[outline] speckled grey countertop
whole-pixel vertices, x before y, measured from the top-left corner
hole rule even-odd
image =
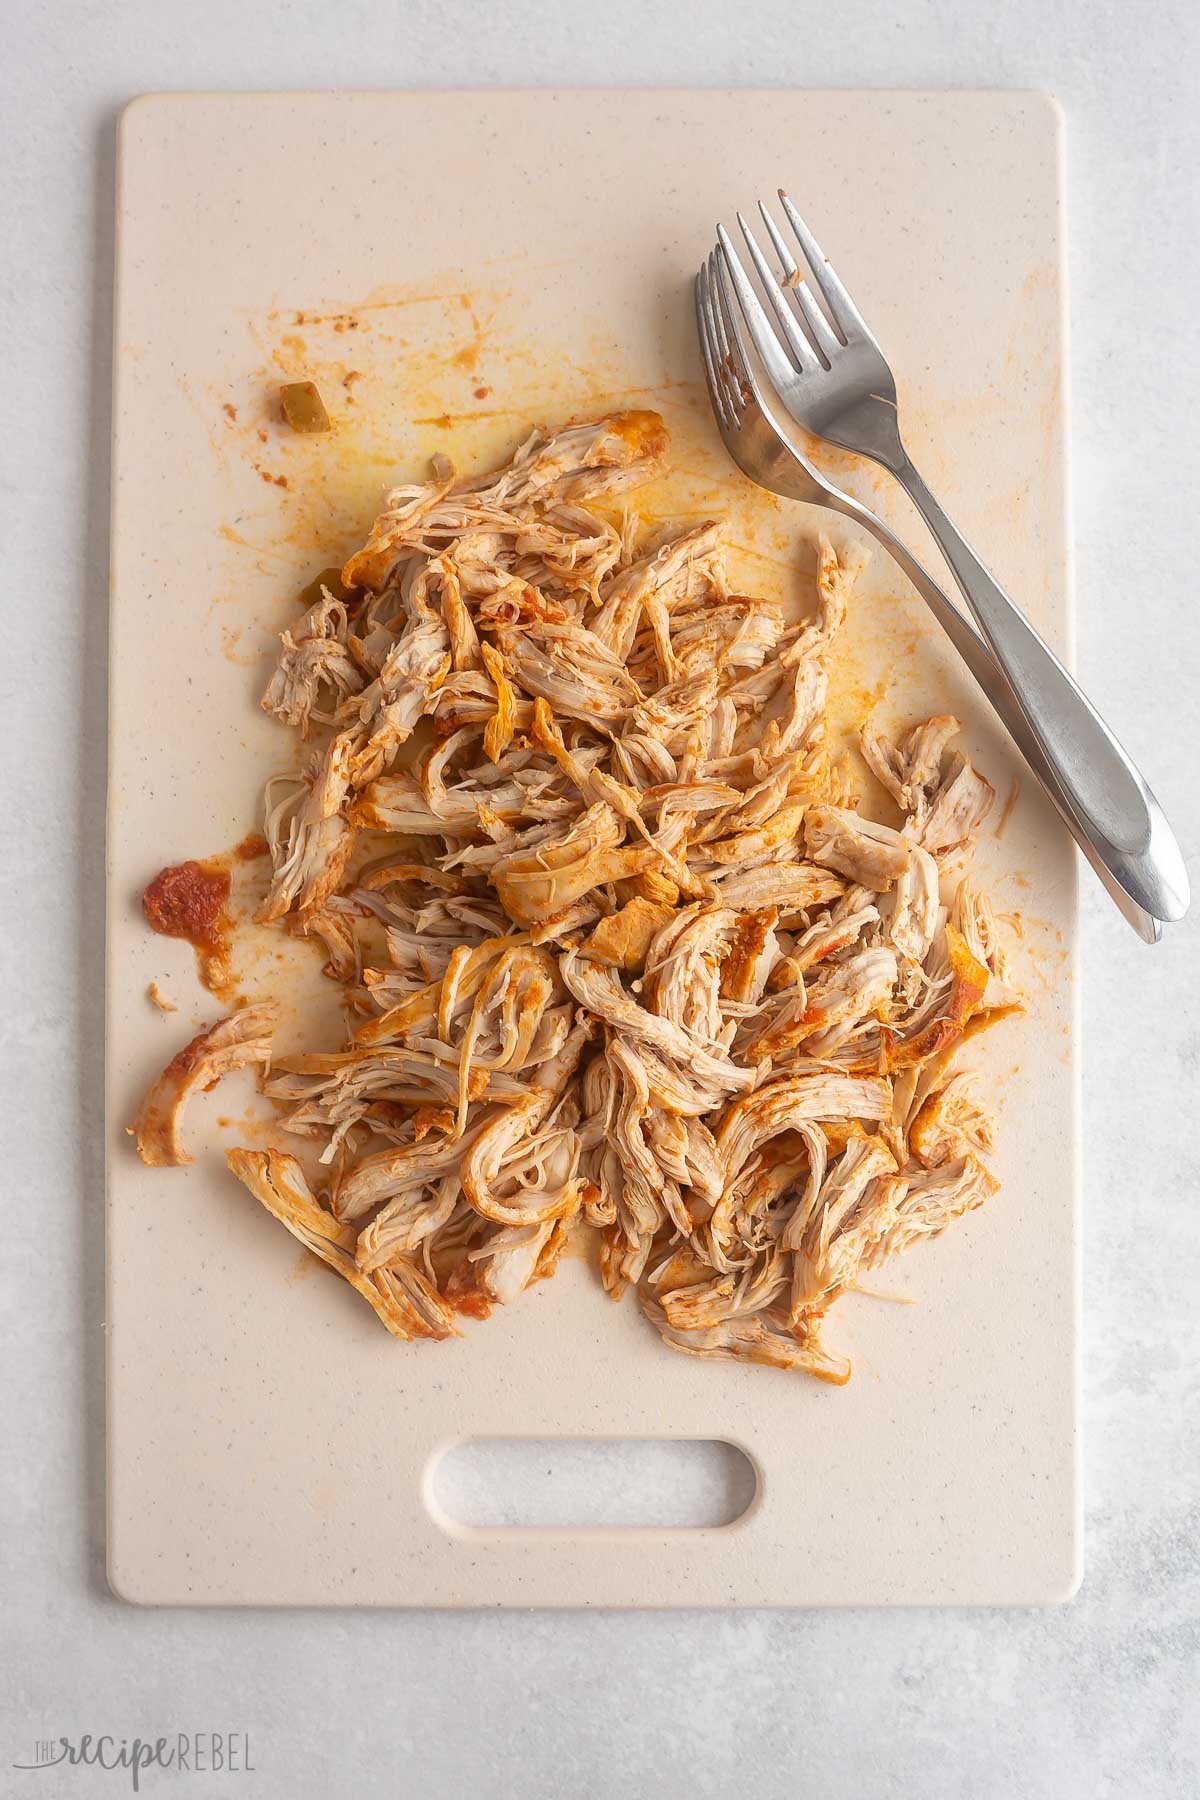
[[[1196,1381],[1200,1310],[1194,1133],[1200,1054],[1200,926],[1177,927],[1156,951],[1143,950],[1092,885],[1084,886],[1086,1582],[1072,1606],[1048,1613],[470,1615],[140,1612],[110,1599],[102,1575],[101,901],[113,126],[118,106],[144,89],[572,84],[1022,86],[1055,91],[1068,112],[1079,668],[1147,770],[1187,846],[1200,840],[1194,741],[1197,435],[1184,410],[1198,395],[1194,296],[1200,283],[1200,130],[1194,105],[1200,25],[1192,9],[1034,4],[749,4],[577,5],[287,4],[63,3],[6,21],[2,438],[6,578],[3,1090],[7,1191],[0,1723],[0,1793],[66,1795],[128,1791],[127,1771],[19,1772],[45,1737],[230,1732],[247,1735],[253,1772],[144,1775],[142,1792],[457,1796],[782,1795],[1057,1800],[1186,1796],[1200,1791],[1200,1574]]]

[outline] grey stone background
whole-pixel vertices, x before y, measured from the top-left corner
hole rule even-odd
[[[485,8],[449,0],[209,0],[63,0],[43,7],[4,7],[0,430],[3,477],[3,911],[0,1040],[6,1196],[0,1641],[0,1794],[68,1795],[128,1791],[125,1773],[14,1771],[43,1735],[225,1729],[249,1733],[255,1774],[144,1776],[143,1791],[308,1796],[764,1796],[1172,1800],[1200,1792],[1196,1366],[1200,1349],[1195,1130],[1200,1044],[1200,937],[1189,923],[1146,952],[1089,882],[1084,905],[1086,1583],[1071,1607],[1047,1613],[433,1614],[138,1612],[109,1598],[102,1577],[101,986],[112,156],[115,112],[145,89],[579,85],[1000,86],[1050,89],[1067,108],[1079,664],[1086,684],[1147,768],[1187,847],[1200,838],[1196,751],[1197,347],[1200,18],[1193,4],[838,0],[838,4],[500,0]]]

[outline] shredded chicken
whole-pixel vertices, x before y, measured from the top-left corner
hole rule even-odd
[[[444,1337],[551,1274],[575,1221],[600,1233],[602,1280],[615,1298],[631,1287],[669,1348],[846,1380],[849,1365],[822,1340],[827,1311],[867,1270],[980,1203],[996,1186],[982,1162],[994,1134],[976,1082],[949,1067],[960,1044],[1017,1003],[996,918],[972,887],[943,895],[948,864],[972,842],[993,792],[954,743],[959,722],[937,716],[890,740],[868,724],[862,754],[899,812],[889,824],[863,815],[848,766],[833,758],[826,722],[827,662],[853,599],[855,560],[820,540],[814,617],[789,629],[780,606],[729,591],[720,520],[644,533],[612,503],[662,466],[668,435],[656,414],[626,413],[530,435],[505,468],[464,478],[439,457],[427,481],[393,489],[363,548],[343,568],[345,599],[323,596],[289,632],[262,704],[312,745],[304,771],[271,783],[265,820],[273,877],[259,917],[318,939],[348,996],[355,1032],[347,1044],[274,1061],[264,1085],[305,1157],[239,1149],[228,1160],[251,1193],[367,1300],[397,1337]],[[177,1118],[188,1090],[239,1061],[266,1062],[268,1023],[246,1011],[196,1041],[157,1083],[138,1122],[146,1160],[178,1160]]]
[[[181,1127],[188,1100],[197,1092],[213,1087],[223,1076],[239,1068],[257,1066],[264,1070],[269,1062],[276,1008],[269,1003],[259,1003],[239,1010],[196,1036],[174,1057],[153,1084],[140,1107],[132,1129],[142,1161],[155,1166],[188,1164],[192,1159],[182,1144]]]

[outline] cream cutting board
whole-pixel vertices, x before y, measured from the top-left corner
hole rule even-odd
[[[856,1363],[849,1386],[672,1355],[628,1302],[614,1307],[583,1258],[453,1344],[398,1346],[351,1291],[321,1272],[224,1171],[223,1145],[262,1139],[262,1103],[235,1080],[193,1108],[190,1168],[143,1169],[124,1131],[151,1076],[219,1005],[198,986],[191,949],[145,929],[138,894],[161,864],[225,850],[257,826],[261,778],[292,759],[291,736],[257,710],[276,632],[296,614],[296,592],[361,538],[381,490],[445,445],[467,467],[509,452],[523,426],[621,402],[660,407],[675,434],[677,476],[647,498],[650,509],[733,514],[740,585],[801,597],[816,515],[760,499],[725,463],[699,386],[689,284],[718,219],[785,183],[808,215],[894,361],[909,445],[941,497],[1058,649],[1071,651],[1065,439],[1061,119],[1048,99],[1012,93],[498,93],[148,97],[127,110],[121,128],[114,483],[109,881],[108,1215],[109,1575],[120,1596],[157,1603],[645,1606],[870,1603],[1044,1603],[1067,1597],[1080,1576],[1077,1398],[1077,1086],[1074,859],[1064,835],[1028,780],[978,863],[1002,910],[1021,909],[1027,1015],[971,1047],[1000,1094],[999,1195],[940,1240],[892,1266],[882,1284],[917,1304],[850,1298],[828,1330]],[[748,1452],[760,1478],[757,1501],[736,1526],[715,1531],[487,1532],[451,1527],[426,1505],[427,1475],[440,1448],[471,1435],[554,1435],[724,1437]],[[882,552],[865,575],[837,677],[837,716],[848,729],[876,701],[896,720],[950,708],[1004,806],[1017,767],[966,676]],[[237,951],[243,986],[321,987],[305,948],[246,940]],[[333,438],[290,437],[272,412],[279,381],[314,374],[337,424]],[[883,477],[840,459],[847,480],[923,546],[925,537]],[[145,997],[155,979],[181,1010],[161,1016]]]

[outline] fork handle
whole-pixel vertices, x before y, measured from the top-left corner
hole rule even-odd
[[[1079,821],[1030,728],[1013,690],[991,651],[966,617],[953,605],[933,577],[882,520],[847,494],[829,492],[823,503],[841,511],[881,542],[938,620],[986,698],[1119,910],[1144,942],[1159,942],[1163,929],[1158,919],[1139,905],[1104,862],[1087,826]]]
[[[1005,684],[1054,780],[1051,797],[1077,829],[1074,833],[1099,873],[1107,872],[1126,895],[1156,919],[1168,921],[1182,917],[1189,904],[1189,882],[1180,847],[1153,793],[1064,666],[987,570],[947,516],[907,456],[894,471],[928,525],[1005,679]]]

